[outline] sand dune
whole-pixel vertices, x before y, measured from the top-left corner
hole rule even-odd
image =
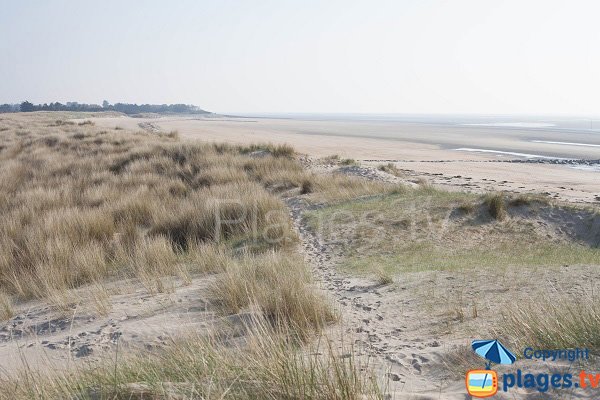
[[[94,118],[96,124],[113,128],[117,126],[130,129],[138,129],[148,123],[165,131],[177,130],[183,138],[239,144],[248,144],[260,142],[288,143],[301,152],[319,157],[337,154],[343,158],[378,161],[390,160],[416,177],[420,176],[441,184],[453,186],[467,190],[504,190],[518,192],[547,193],[554,198],[577,202],[595,202],[600,200],[600,177],[594,169],[578,169],[562,165],[508,163],[504,161],[527,159],[507,152],[538,155],[543,157],[556,158],[599,160],[600,134],[583,131],[565,131],[503,127],[451,125],[382,121],[301,120],[297,119],[167,117],[149,119],[122,117],[117,118]],[[482,149],[501,153],[456,151],[460,148]],[[587,144],[589,146],[571,146],[574,142]]]
[[[77,287],[65,286],[16,302],[1,292],[6,321],[0,325],[0,355],[6,388],[24,367],[43,372],[68,372],[74,367],[109,365],[111,377],[119,364],[132,365],[124,356],[154,357],[177,348],[183,338],[222,338],[214,355],[234,354],[233,380],[239,380],[238,362],[245,342],[255,342],[249,325],[261,312],[275,319],[276,326],[289,320],[294,329],[324,329],[326,340],[340,360],[357,359],[360,372],[371,371],[392,398],[465,399],[464,371],[483,365],[467,348],[473,338],[508,336],[516,346],[537,338],[527,327],[565,336],[589,321],[576,335],[596,330],[597,312],[593,307],[597,291],[600,218],[596,208],[551,201],[548,196],[591,203],[598,192],[597,172],[575,170],[572,164],[514,162],[491,154],[464,153],[436,144],[385,138],[366,138],[329,132],[329,121],[308,121],[166,118],[96,118],[96,125],[65,123],[41,114],[3,121],[11,157],[21,153],[20,131],[12,128],[29,120],[36,157],[63,163],[84,161],[107,170],[100,177],[115,186],[130,182],[130,188],[144,187],[152,176],[166,184],[166,201],[143,194],[143,203],[151,207],[148,215],[135,203],[127,210],[134,217],[122,218],[122,189],[104,193],[104,212],[92,215],[132,225],[139,250],[117,266],[124,275],[106,275]],[[197,230],[186,223],[209,214],[202,200],[223,194],[240,193],[241,187],[222,192],[189,194],[186,184],[208,190],[251,179],[260,181],[254,192],[241,191],[251,200],[264,193],[265,217],[260,220],[268,233],[273,210],[285,220],[283,235],[292,239],[279,256],[263,243],[230,237],[231,253],[208,247],[186,247],[181,234],[196,238]],[[260,142],[290,143],[309,155],[296,155],[289,146],[237,149],[224,146],[197,146],[197,140],[246,144]],[[125,243],[123,225],[99,224],[110,232],[104,242],[111,254]],[[135,377],[122,376],[123,393],[153,393],[136,369]],[[482,192],[492,190],[541,192],[543,196],[491,195],[479,196],[455,191]],[[66,264],[71,275],[78,264],[67,260],[39,269],[42,278]],[[31,190],[26,197],[49,208],[54,198]],[[70,173],[86,174],[71,166],[54,170],[64,174],[65,186],[75,179]],[[519,360],[525,370],[545,372],[547,365]],[[175,381],[159,369],[150,379],[165,385]],[[254,122],[271,126],[257,135],[248,132]],[[323,355],[308,342],[302,356]],[[528,395],[531,391],[516,389],[497,398]],[[33,167],[36,159],[23,163],[33,173],[51,171]],[[166,133],[177,125],[185,141]],[[25,176],[9,162],[6,174]],[[190,379],[203,386],[206,378],[194,372]],[[117,127],[146,130],[145,134],[113,130]],[[360,159],[360,163],[335,157],[322,157],[333,154]],[[224,369],[212,375],[229,384]],[[568,371],[573,365],[556,363],[556,371]],[[248,258],[246,251],[266,251],[265,255]],[[89,199],[85,210],[98,207],[97,198]],[[309,124],[318,131],[307,133],[296,130]],[[287,348],[276,362],[291,360]],[[310,280],[303,267],[310,267],[315,280]],[[84,227],[102,219],[83,219]],[[274,346],[264,349],[270,361]],[[160,231],[161,238],[142,237]],[[314,376],[314,365],[302,371]],[[456,140],[456,132],[440,141]],[[321,312],[324,319],[306,319]],[[322,325],[297,325],[304,320]],[[164,263],[165,270],[148,269]],[[580,306],[574,314],[568,305]],[[254,225],[244,221],[242,230]]]

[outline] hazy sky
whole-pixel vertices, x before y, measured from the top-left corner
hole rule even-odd
[[[99,103],[105,98],[111,102],[192,103],[214,112],[339,112],[380,113],[527,113],[600,114],[600,1],[475,0],[353,1],[346,0],[250,1],[122,1],[31,1],[0,0],[0,103],[27,100],[35,102],[75,101]]]

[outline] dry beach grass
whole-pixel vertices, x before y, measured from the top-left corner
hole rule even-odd
[[[336,317],[328,302],[315,291],[303,260],[296,252],[297,238],[290,225],[288,212],[277,193],[307,185],[336,190],[324,180],[309,174],[292,158],[294,150],[285,146],[259,146],[245,147],[180,142],[176,135],[101,129],[88,122],[74,124],[61,115],[40,113],[1,119],[3,137],[0,164],[5,172],[0,180],[0,242],[0,315],[4,320],[13,317],[13,308],[36,298],[66,316],[75,312],[81,303],[95,302],[98,315],[110,313],[110,282],[128,281],[139,282],[150,295],[174,291],[176,281],[186,284],[196,276],[213,275],[208,293],[217,306],[217,313],[224,315],[248,313],[243,342],[231,341],[232,332],[220,331],[174,340],[165,351],[121,354],[119,362],[103,362],[104,367],[67,369],[50,376],[24,361],[22,368],[0,383],[0,392],[12,398],[139,398],[221,397],[236,398],[317,398],[322,399],[379,397],[379,388],[350,360],[325,343],[310,356],[299,348]],[[362,190],[370,185],[357,181],[343,185],[342,197]],[[90,288],[84,292],[74,290],[79,287]]]
[[[9,129],[3,133],[4,148],[0,154],[0,162],[4,173],[0,179],[1,209],[0,283],[5,293],[21,299],[42,298],[51,293],[109,277],[122,275],[143,277],[145,282],[155,276],[183,273],[174,267],[180,254],[195,244],[250,239],[258,246],[275,250],[283,248],[295,240],[286,223],[286,212],[282,202],[267,191],[266,187],[294,185],[293,181],[300,172],[300,168],[285,156],[254,159],[242,155],[242,151],[233,147],[204,144],[181,144],[171,137],[136,133],[107,132],[88,124],[73,125],[60,121],[48,121],[49,116],[38,116],[22,130],[18,121],[1,121]]]
[[[483,195],[444,191],[425,182],[411,183],[393,163],[369,168],[335,157],[312,164],[286,145],[239,145],[183,141],[176,132],[143,132],[103,127],[68,114],[35,113],[1,116],[0,133],[0,318],[16,325],[27,310],[42,306],[67,317],[89,303],[95,314],[113,320],[114,297],[122,296],[124,309],[159,299],[155,310],[171,307],[186,286],[193,297],[206,296],[211,329],[197,329],[195,334],[162,340],[168,344],[145,350],[110,347],[107,359],[88,365],[74,364],[50,374],[27,362],[0,381],[0,398],[139,398],[346,399],[383,398],[388,388],[380,384],[389,378],[401,385],[396,394],[425,393],[419,384],[447,376],[437,368],[456,346],[482,334],[498,335],[513,345],[565,346],[579,341],[597,351],[598,316],[593,307],[600,260],[598,211],[550,201],[545,197],[508,195],[500,192]],[[453,381],[428,395],[463,398],[462,387]],[[332,323],[342,318],[341,333],[330,336]],[[319,291],[312,282],[315,273],[325,290]],[[367,363],[371,355],[378,362],[377,369]],[[184,322],[171,313],[174,326]],[[113,290],[115,283],[134,287]],[[67,323],[63,335],[73,336]]]

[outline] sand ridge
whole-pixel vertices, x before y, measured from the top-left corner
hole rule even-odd
[[[301,250],[312,267],[320,288],[337,306],[342,316],[343,333],[336,326],[327,333],[334,338],[351,338],[360,355],[372,365],[389,389],[391,398],[404,399],[465,399],[464,374],[468,369],[477,368],[479,360],[469,352],[470,340],[494,336],[493,326],[502,316],[496,315],[485,322],[481,318],[492,311],[496,312],[499,304],[514,304],[515,299],[529,304],[532,298],[543,298],[545,292],[559,285],[562,292],[577,293],[586,282],[598,282],[600,272],[593,266],[579,265],[545,269],[532,269],[509,268],[505,270],[468,273],[464,271],[429,271],[406,273],[394,277],[395,283],[383,283],[371,277],[347,273],[339,269],[344,251],[340,243],[353,235],[349,232],[339,232],[335,239],[326,239],[308,225],[304,217],[305,212],[321,208],[320,204],[311,204],[300,195],[286,198],[294,224],[301,240]],[[594,219],[596,226],[590,230],[582,219],[589,217],[584,210],[581,215],[563,210],[542,213],[543,225],[554,224],[560,228],[557,234],[577,238],[597,246],[600,242],[600,218]],[[340,173],[396,183],[413,183],[370,167],[340,167],[324,166],[314,160],[305,160],[305,165],[318,173]],[[517,395],[535,398],[539,393],[514,388],[510,393],[499,393],[496,398],[510,399]],[[521,361],[519,367],[529,371],[546,372],[548,366],[540,362]],[[568,395],[580,398],[594,398],[593,390],[582,392],[570,391]],[[565,363],[555,366],[557,371],[568,372],[574,366]],[[565,393],[557,392],[550,394],[546,393],[540,398],[561,398]],[[511,368],[500,366],[498,372],[512,372]],[[527,211],[523,209],[523,218],[527,217]]]
[[[461,147],[494,149],[555,157],[594,160],[600,159],[600,151],[595,147],[559,145],[555,142],[582,142],[600,145],[600,135],[593,133],[573,133],[539,129],[534,130],[496,127],[383,122],[379,121],[305,120],[262,118],[204,117],[168,116],[159,118],[92,118],[98,125],[113,128],[117,126],[129,129],[142,129],[152,126],[151,131],[158,129],[165,131],[177,130],[183,139],[221,142],[244,145],[261,142],[284,143],[292,145],[298,152],[319,158],[336,154],[343,158],[352,158],[373,166],[391,160],[400,168],[417,177],[423,177],[443,186],[476,191],[502,190],[523,193],[546,193],[553,198],[572,202],[595,203],[600,201],[600,171],[576,169],[568,165],[518,163],[505,162],[521,158],[508,155],[455,151]]]

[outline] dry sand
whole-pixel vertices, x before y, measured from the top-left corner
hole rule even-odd
[[[64,370],[77,363],[89,363],[106,359],[112,360],[120,353],[127,353],[127,349],[147,350],[168,345],[175,338],[203,332],[210,332],[219,327],[224,320],[216,315],[207,293],[213,278],[209,276],[202,276],[185,285],[176,279],[171,282],[173,289],[172,293],[150,294],[135,281],[108,282],[102,290],[87,286],[66,293],[67,307],[61,311],[45,302],[31,301],[15,306],[16,316],[0,325],[0,357],[1,362],[0,376],[17,372],[25,363],[34,370],[45,371]],[[108,297],[98,299],[97,295],[107,293]]]
[[[464,374],[468,369],[484,367],[485,362],[472,354],[469,345],[473,339],[496,337],[495,327],[502,323],[503,318],[520,304],[529,305],[547,301],[558,294],[599,290],[600,272],[596,265],[568,265],[552,268],[523,268],[516,266],[483,271],[471,270],[405,272],[394,277],[395,283],[381,283],[375,279],[342,271],[338,268],[344,257],[344,244],[352,239],[353,233],[337,230],[333,238],[312,230],[303,218],[305,212],[315,208],[300,197],[289,198],[287,202],[301,240],[302,250],[324,292],[336,303],[342,314],[342,333],[336,327],[327,333],[332,337],[353,343],[358,352],[377,372],[379,377],[387,378],[390,395],[395,399],[465,399]],[[600,236],[600,218],[595,217],[593,227],[581,222],[583,218],[577,214],[564,211],[551,213],[548,220],[535,221],[545,233],[553,235],[566,229],[576,229],[579,235],[585,236],[594,232],[593,243],[598,243]],[[594,398],[594,390],[568,390],[542,394],[537,391],[513,388],[509,393],[498,393],[495,398],[503,399],[526,398],[542,399],[575,398]],[[550,367],[554,372],[571,373],[579,366],[567,362],[550,364],[520,359],[518,367],[532,373],[547,373]],[[398,182],[403,180],[373,169],[361,167],[345,168],[341,171],[366,178]],[[515,366],[494,366],[498,374],[514,372]],[[312,169],[319,173],[331,173],[330,169],[324,169],[314,164]]]
[[[490,337],[492,324],[502,318],[498,309],[504,305],[530,304],[534,298],[542,299],[558,287],[563,293],[577,293],[583,290],[597,291],[600,275],[597,266],[579,265],[551,268],[507,268],[480,274],[465,275],[464,271],[430,271],[405,273],[395,278],[396,284],[383,284],[367,277],[351,275],[340,271],[337,267],[341,257],[339,242],[325,240],[310,230],[301,216],[312,206],[295,192],[286,198],[295,226],[301,238],[300,248],[314,272],[319,287],[338,309],[342,317],[341,324],[331,327],[326,334],[337,346],[342,336],[346,346],[351,343],[361,361],[368,360],[395,399],[465,399],[464,373],[467,369],[484,365],[483,361],[471,358],[468,348],[471,339]],[[89,308],[74,308],[63,314],[43,303],[32,302],[20,305],[17,310],[18,315],[5,323],[0,329],[0,356],[4,373],[15,373],[25,360],[30,367],[48,371],[68,368],[81,363],[91,364],[100,359],[112,360],[129,349],[152,349],[167,346],[174,338],[212,332],[216,328],[243,330],[243,314],[224,317],[216,313],[207,290],[215,276],[201,276],[184,285],[174,279],[172,293],[151,295],[131,282],[117,282],[107,285],[110,296],[106,315],[98,315],[97,306],[92,301],[83,302]],[[539,397],[537,393],[514,388],[509,395],[500,393],[496,398],[560,398],[563,394],[593,399],[593,392],[567,391]],[[399,182],[404,180],[370,168],[358,167],[341,167],[344,173],[380,180]],[[519,366],[527,371],[547,372],[547,363],[519,361]],[[571,214],[555,215],[557,227],[572,225]],[[93,294],[93,288],[84,287],[71,294],[72,298],[84,298]],[[553,371],[570,372],[574,365],[555,363]],[[331,173],[331,169],[309,164],[318,173]],[[496,368],[498,372],[513,372],[510,368]]]
[[[302,218],[307,206],[300,196],[292,195],[287,201],[301,239],[301,249],[312,266],[321,288],[340,309],[342,316],[341,330],[346,338],[352,338],[355,348],[371,361],[382,378],[389,380],[390,390],[396,399],[465,399],[464,372],[475,365],[472,360],[461,364],[465,351],[459,352],[472,338],[483,338],[491,334],[489,320],[501,318],[497,313],[498,305],[526,303],[545,296],[559,286],[561,291],[573,294],[596,286],[600,279],[597,266],[567,266],[550,269],[529,269],[509,268],[493,272],[466,276],[462,271],[432,271],[407,273],[395,278],[397,283],[385,286],[367,278],[348,275],[338,270],[339,248],[335,243],[325,242],[304,225]],[[523,191],[548,192],[566,199],[591,202],[600,191],[597,172],[579,171],[561,165],[519,164],[492,162],[498,156],[457,152],[447,148],[449,140],[456,140],[457,132],[451,132],[443,144],[424,143],[440,133],[432,130],[422,141],[378,139],[339,134],[347,129],[355,133],[359,128],[343,122],[312,121],[168,118],[141,119],[123,118],[95,118],[96,124],[110,128],[117,126],[129,129],[143,128],[152,131],[177,129],[184,138],[244,144],[260,142],[287,143],[314,157],[336,154],[357,159],[400,160],[395,163],[405,171],[405,176],[398,178],[387,176],[389,180],[407,182],[424,177],[435,183],[459,190],[505,189]],[[210,330],[224,323],[236,325],[237,315],[222,319],[214,314],[206,291],[211,278],[199,277],[185,287],[175,282],[173,293],[152,296],[125,282],[115,287],[107,316],[99,316],[94,308],[71,310],[69,315],[61,315],[44,304],[31,303],[19,305],[17,316],[2,324],[0,331],[0,355],[4,372],[12,372],[25,360],[37,367],[68,367],[73,362],[86,362],[117,355],[117,346],[132,347],[166,346],[171,338]],[[556,392],[554,397],[516,390],[497,398],[558,398],[562,395],[592,398],[593,394],[581,392]],[[386,179],[386,174],[371,168],[349,168],[347,172],[371,179]],[[522,362],[519,367],[533,371],[547,371],[547,364]],[[593,156],[596,149],[572,149],[575,154]],[[490,139],[486,147],[500,146],[509,139]],[[567,370],[573,366],[556,364],[557,370]],[[335,339],[339,326],[328,332]],[[456,365],[449,356],[456,353]],[[472,314],[476,305],[479,316]]]
[[[290,144],[300,152],[319,157],[332,155],[359,160],[373,160],[366,164],[390,160],[413,177],[425,177],[434,183],[472,191],[491,190],[544,193],[561,200],[591,203],[600,201],[600,171],[580,170],[564,165],[557,165],[503,162],[524,157],[499,154],[457,151],[456,148],[478,148],[564,158],[600,159],[600,147],[564,145],[532,142],[536,140],[552,142],[573,142],[600,145],[600,133],[560,132],[552,130],[462,126],[380,121],[301,120],[256,118],[222,118],[166,117],[148,119],[140,118],[119,117],[115,118],[94,118],[96,124],[110,128],[117,126],[130,129],[177,130],[182,138],[238,144],[247,144],[265,142]]]

